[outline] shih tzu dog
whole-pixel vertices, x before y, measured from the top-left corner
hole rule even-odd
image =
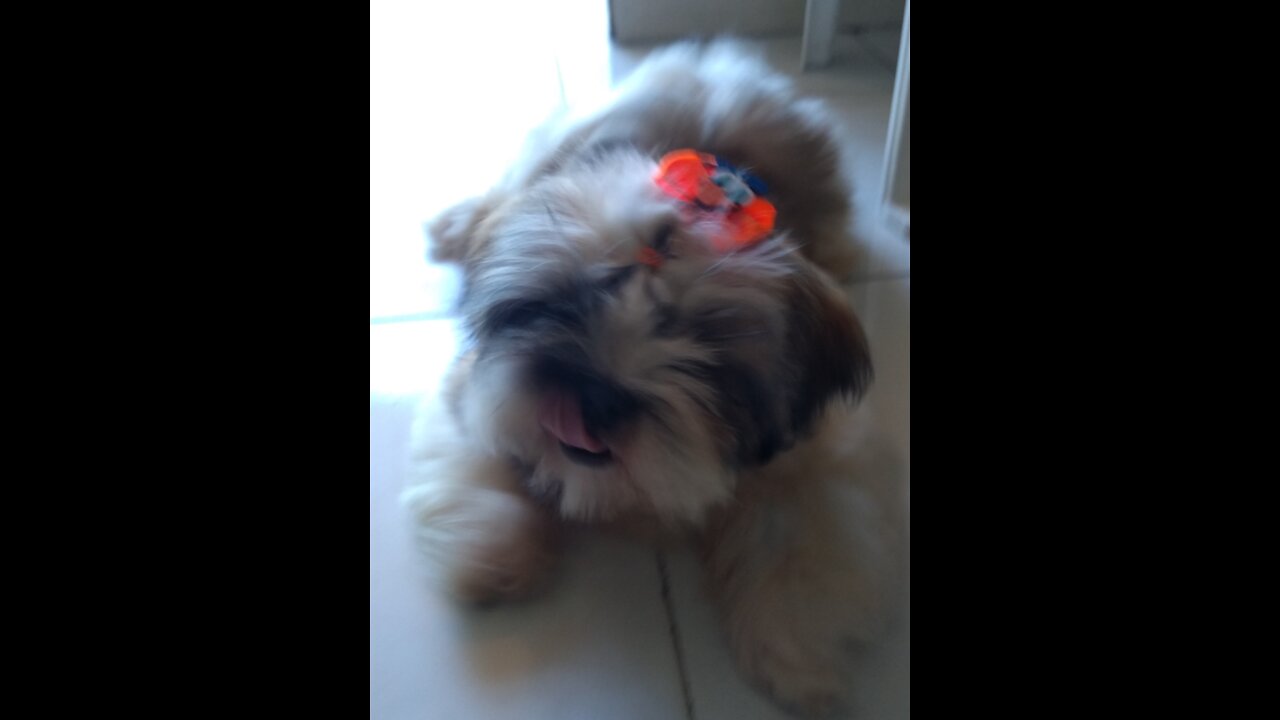
[[[432,258],[461,265],[465,281],[459,307],[471,340],[446,377],[440,397],[425,404],[415,425],[407,503],[414,516],[418,543],[451,593],[475,603],[518,598],[533,592],[552,568],[558,527],[586,523],[691,537],[704,561],[709,592],[722,613],[728,639],[744,673],[784,705],[812,715],[841,708],[846,698],[846,655],[851,643],[872,639],[892,606],[903,542],[900,494],[891,481],[869,470],[858,445],[863,424],[857,405],[873,374],[861,326],[834,281],[851,271],[850,189],[842,175],[834,123],[819,102],[796,98],[788,81],[729,42],[678,45],[656,53],[621,86],[606,108],[555,122],[532,137],[525,157],[491,193],[446,211],[431,227]]]

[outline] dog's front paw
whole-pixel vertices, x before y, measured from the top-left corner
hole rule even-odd
[[[426,486],[406,495],[405,502],[415,512],[417,545],[435,567],[447,590],[463,601],[483,605],[529,597],[540,588],[553,563],[551,523],[544,513],[527,498],[512,492],[480,487]]]
[[[847,716],[852,705],[845,669],[842,665],[839,649],[834,646],[811,647],[780,625],[762,621],[758,626],[739,631],[734,643],[740,666],[752,682],[763,690],[785,709],[803,718],[834,718]]]

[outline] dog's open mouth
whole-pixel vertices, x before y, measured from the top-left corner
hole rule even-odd
[[[607,464],[612,461],[612,453],[607,449],[601,452],[592,452],[576,447],[567,444],[561,441],[560,446],[566,457],[578,463],[590,466],[599,466]]]
[[[578,399],[570,392],[551,391],[544,394],[540,401],[538,413],[541,426],[549,433],[558,440],[562,450],[569,459],[584,465],[597,466],[610,462],[614,457],[606,444],[596,437],[585,427]]]

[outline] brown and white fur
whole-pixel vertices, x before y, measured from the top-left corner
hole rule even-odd
[[[743,671],[784,705],[811,714],[830,712],[845,701],[844,655],[850,642],[872,639],[893,603],[902,542],[899,491],[881,475],[863,471],[857,402],[872,378],[870,356],[860,324],[832,279],[850,272],[849,187],[842,178],[833,122],[818,102],[796,98],[787,80],[728,42],[679,45],[657,53],[624,84],[607,108],[553,125],[532,139],[526,158],[491,193],[447,211],[432,227],[432,257],[461,264],[466,281],[460,308],[472,340],[414,426],[412,482],[403,499],[415,515],[418,541],[451,592],[473,602],[515,599],[536,591],[554,562],[556,531],[567,523],[650,529],[692,537],[705,561],[708,583]],[[688,223],[651,180],[658,157],[680,147],[722,155],[765,180],[778,211],[778,231],[754,247],[725,255],[712,250],[701,226]],[[607,449],[599,453],[574,451],[540,422],[550,398],[567,412]],[[640,248],[655,247],[668,258],[657,269],[636,261]]]

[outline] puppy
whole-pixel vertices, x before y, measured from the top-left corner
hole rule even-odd
[[[554,562],[556,529],[567,523],[590,523],[689,536],[701,551],[709,587],[743,672],[782,704],[807,714],[824,714],[845,706],[847,643],[872,639],[894,600],[902,544],[900,494],[888,479],[868,470],[859,449],[859,400],[873,375],[862,327],[832,280],[851,270],[850,189],[842,178],[834,123],[818,102],[796,98],[787,80],[729,42],[679,45],[654,54],[622,87],[606,107],[587,115],[558,121],[534,136],[524,158],[492,192],[445,212],[432,226],[432,258],[460,264],[466,281],[459,306],[471,340],[414,425],[412,482],[403,499],[415,516],[418,542],[451,592],[474,603],[518,598],[536,591]],[[703,197],[681,197],[665,173],[679,152],[727,167],[708,192],[765,200],[772,215],[741,238],[732,220],[744,205],[710,207]]]

